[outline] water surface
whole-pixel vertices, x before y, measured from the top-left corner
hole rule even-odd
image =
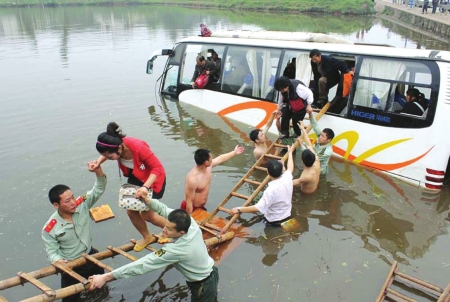
[[[246,145],[246,152],[215,169],[208,208],[213,209],[252,165],[251,145],[246,136],[250,129],[245,125],[222,119],[203,110],[161,98],[155,93],[165,60],[156,60],[154,75],[145,75],[145,64],[155,49],[170,48],[180,38],[198,34],[198,23],[205,22],[213,29],[257,29],[325,32],[357,42],[390,44],[395,47],[449,49],[449,45],[408,31],[371,17],[293,16],[148,6],[127,7],[88,7],[0,9],[0,121],[3,143],[0,147],[0,191],[2,195],[0,206],[0,247],[3,265],[0,271],[0,279],[11,277],[19,271],[33,271],[48,264],[40,232],[53,210],[46,193],[54,184],[63,183],[70,185],[76,195],[84,194],[93,184],[94,176],[86,170],[86,162],[99,157],[94,146],[98,134],[104,131],[108,122],[117,121],[128,135],[146,140],[165,166],[168,177],[168,186],[163,201],[172,207],[177,208],[183,198],[184,177],[193,165],[193,152],[198,148],[210,148],[214,156],[232,150],[236,144]],[[394,179],[339,160],[331,160],[329,175],[321,181],[318,192],[306,196],[295,190],[292,213],[301,222],[301,229],[291,236],[263,226],[260,215],[244,214],[239,220],[249,231],[239,235],[237,248],[229,245],[227,251],[214,254],[220,269],[219,301],[372,301],[378,293],[393,260],[399,261],[402,270],[443,287],[449,282],[449,188],[438,194],[430,194]],[[137,278],[112,282],[107,289],[85,301],[187,301],[190,294],[182,276],[173,267]],[[109,161],[103,165],[108,178],[108,188],[98,204],[109,203],[116,218],[92,225],[94,246],[102,250],[109,245],[118,246],[139,235],[117,204],[117,194],[121,181],[116,164]],[[40,293],[28,285],[0,293],[10,301],[16,301]],[[106,263],[114,268],[128,262],[119,256]],[[51,287],[58,288],[59,275],[43,279]],[[248,195],[255,189],[249,185],[243,189]]]

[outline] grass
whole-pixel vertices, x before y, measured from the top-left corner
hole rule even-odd
[[[133,0],[129,1],[125,0],[0,0],[0,7],[44,6],[71,6],[75,5],[79,6],[88,5],[122,5],[145,4],[164,5],[183,6],[201,8],[216,8],[232,10],[252,10],[256,11],[300,13],[305,12],[336,14],[351,14],[366,15],[375,13],[373,0],[244,0],[164,0]]]

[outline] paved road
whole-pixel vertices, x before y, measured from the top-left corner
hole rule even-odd
[[[405,0],[407,4],[403,4],[403,0],[376,0],[375,2],[379,5],[384,5],[394,7],[401,10],[406,11],[407,11],[413,14],[422,16],[425,18],[444,23],[450,25],[450,13],[448,12],[442,13],[438,11],[434,14],[431,13],[432,9],[429,4],[428,13],[426,14],[422,14],[422,8],[413,6],[411,9],[409,5],[409,0]],[[430,3],[431,5],[431,0]]]

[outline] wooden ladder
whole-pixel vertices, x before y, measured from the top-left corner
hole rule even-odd
[[[132,261],[139,259],[126,252],[133,250],[135,243],[132,239],[132,243],[126,244],[116,248],[109,246],[107,250],[91,255],[83,253],[81,257],[68,262],[67,264],[62,264],[58,262],[53,262],[50,266],[28,273],[22,272],[18,272],[16,277],[14,277],[0,281],[0,290],[2,290],[29,282],[42,291],[42,294],[22,300],[20,302],[29,302],[52,301],[64,298],[85,291],[91,283],[72,269],[78,267],[90,262],[108,271],[112,271],[114,269],[100,261],[103,259],[113,257],[117,255],[121,255]],[[63,288],[54,290],[38,279],[43,278],[57,273],[59,272],[68,274],[80,283]],[[8,302],[4,297],[0,296],[0,302]],[[151,251],[155,251],[152,247],[146,247]]]
[[[376,300],[376,302],[383,302],[387,298],[394,301],[403,302],[416,302],[416,300],[405,295],[391,288],[395,281],[403,284],[407,286],[415,289],[431,297],[437,299],[434,301],[441,302],[450,302],[450,284],[443,290],[437,286],[413,277],[400,272],[398,269],[398,262],[394,261],[392,265],[388,275]]]
[[[222,234],[226,233],[227,231],[236,220],[240,214],[236,214],[227,222],[223,228],[219,228],[215,225],[210,223],[213,218],[217,215],[219,211],[232,215],[231,210],[224,207],[233,196],[244,200],[243,207],[249,205],[253,200],[265,187],[271,178],[267,175],[263,181],[261,182],[251,179],[251,177],[255,171],[268,171],[262,164],[268,159],[276,159],[280,160],[284,163],[290,154],[286,153],[283,157],[271,154],[275,148],[286,148],[287,146],[279,143],[279,140],[275,140],[261,157],[256,162],[243,177],[227,195],[211,214],[210,214],[208,218],[203,221],[199,224],[201,229],[213,234],[217,233]],[[256,188],[250,196],[245,195],[237,192],[245,183],[256,185]],[[316,120],[319,120],[324,113],[328,110],[330,103],[327,103],[316,116]],[[297,140],[296,140],[292,147],[297,148],[299,144]],[[306,129],[307,133],[311,130],[311,124]]]

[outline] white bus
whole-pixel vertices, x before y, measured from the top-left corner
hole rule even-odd
[[[161,81],[160,93],[177,98],[182,102],[202,108],[232,120],[236,120],[257,128],[262,127],[276,108],[278,94],[273,87],[274,79],[282,75],[288,63],[295,61],[295,78],[312,87],[312,75],[309,54],[312,49],[319,49],[322,53],[339,59],[356,71],[347,97],[342,97],[342,84],[337,85],[329,91],[330,108],[318,124],[323,128],[327,127],[334,130],[335,136],[332,142],[334,154],[349,161],[384,172],[408,182],[432,190],[440,190],[449,174],[450,141],[444,132],[450,128],[450,52],[445,51],[414,49],[400,49],[386,46],[368,45],[356,45],[335,39],[332,43],[321,43],[323,36],[295,33],[256,31],[225,31],[206,37],[194,36],[179,41],[173,48],[156,51],[147,65],[147,74],[152,72],[153,62],[157,57],[163,55],[168,57]],[[214,50],[221,59],[219,79],[205,89],[192,89],[192,78],[198,54],[208,57]],[[428,107],[422,116],[399,113],[405,93],[410,88],[417,88],[425,97]],[[277,129],[273,126],[270,131],[277,135]]]

